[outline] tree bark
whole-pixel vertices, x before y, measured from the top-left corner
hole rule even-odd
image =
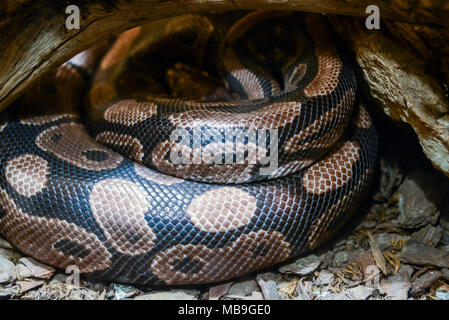
[[[25,89],[35,82],[39,77],[76,54],[98,42],[127,29],[150,21],[190,12],[235,10],[236,9],[254,9],[293,10],[309,12],[319,12],[357,16],[365,16],[366,6],[374,4],[380,8],[381,18],[409,22],[415,22],[445,26],[449,26],[449,4],[443,0],[282,0],[168,0],[164,1],[152,0],[75,0],[71,3],[65,1],[45,0],[3,0],[0,7],[0,111],[10,104]],[[79,6],[81,14],[81,29],[67,30],[65,26],[65,7],[70,4],[75,4]]]

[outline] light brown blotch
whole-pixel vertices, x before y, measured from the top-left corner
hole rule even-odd
[[[110,106],[104,113],[104,119],[111,123],[115,123],[129,126],[137,124],[156,115],[157,113],[157,105],[151,102],[140,102],[133,99],[125,99],[117,102]]]
[[[371,127],[372,123],[371,117],[364,106],[360,106],[359,110],[358,111],[358,115],[356,119],[355,120],[356,125],[360,128],[367,129]]]
[[[194,225],[201,230],[214,233],[219,232],[226,232],[234,230],[238,228],[243,227],[249,223],[255,212],[257,205],[257,199],[246,191],[233,187],[221,187],[223,188],[213,189],[208,191],[203,194],[196,196],[189,206],[186,211]]]
[[[287,259],[290,255],[290,245],[282,234],[274,231],[260,230],[241,235],[229,245],[223,248],[209,248],[205,246],[189,244],[185,245],[177,245],[160,252],[155,257],[151,265],[151,271],[166,283],[171,285],[180,284],[207,283],[225,280],[235,277],[276,264]],[[189,259],[196,262],[200,268],[194,272],[183,272],[179,270],[175,270],[174,266],[185,259]]]
[[[112,256],[102,241],[94,234],[89,232],[73,223],[48,217],[40,217],[31,215],[26,213],[19,208],[5,191],[0,188],[0,209],[7,214],[0,219],[0,232],[16,247],[25,253],[47,264],[64,269],[71,265],[77,266],[81,272],[85,273],[106,270],[111,264],[111,260]],[[71,248],[72,252],[70,255],[57,248],[57,244],[63,241],[77,245],[77,249]]]
[[[262,86],[256,74],[247,68],[242,65],[237,55],[231,47],[227,47],[223,59],[223,64],[229,74],[236,78],[244,90],[248,97],[248,99],[255,99],[264,97],[264,91]]]
[[[210,110],[211,111],[195,110],[172,114],[168,118],[172,125],[180,129],[204,126],[208,126],[218,128],[239,127],[250,128],[277,129],[290,123],[300,114],[301,106],[300,101],[291,101],[287,102],[280,102],[271,104],[254,111],[240,114],[223,112]]]
[[[89,202],[91,210],[96,221],[113,248],[122,253],[131,256],[145,253],[153,247],[156,238],[155,234],[146,221],[145,216],[150,206],[146,192],[142,187],[128,180],[115,178],[98,181],[93,188],[89,196]]]
[[[360,152],[360,146],[355,142],[349,141],[345,141],[337,144],[336,148],[331,153],[321,160],[309,167],[304,174],[302,184],[306,191],[317,195],[343,187],[352,179],[352,167],[359,158]]]
[[[118,167],[123,162],[123,157],[103,146],[90,137],[82,126],[79,124],[71,122],[72,123],[65,123],[48,128],[39,134],[36,139],[36,145],[41,149],[52,154],[58,158],[71,164],[83,169],[99,171]],[[103,161],[97,161],[90,158],[89,154],[97,153],[103,155]]]
[[[24,196],[29,197],[37,194],[43,190],[47,184],[48,176],[50,172],[49,166],[47,161],[41,157],[33,154],[26,154],[10,159],[7,163],[5,169],[5,175],[8,182],[14,189],[15,191]]]
[[[334,91],[338,84],[343,65],[338,53],[335,43],[325,25],[325,23],[322,18],[316,15],[309,15],[306,17],[307,29],[308,33],[311,35],[315,43],[315,53],[318,60],[318,71],[315,77],[307,86],[304,90],[305,95],[308,97],[329,95]]]
[[[117,133],[110,131],[107,131],[99,133],[95,138],[97,141],[103,144],[108,144],[113,146],[120,147],[126,153],[125,156],[128,156],[138,162],[142,162],[144,154],[143,146],[138,139],[130,135]]]
[[[284,151],[290,154],[310,148],[328,148],[337,142],[344,131],[349,120],[355,99],[355,92],[351,89],[346,92],[339,104],[323,114],[306,128],[300,132],[292,136],[286,143],[284,147]],[[329,127],[328,132],[313,140],[305,142],[303,141],[311,136],[318,133],[323,128],[327,126]],[[331,127],[331,123],[335,123],[334,127]]]
[[[56,114],[52,115],[46,115],[34,117],[24,118],[20,119],[21,124],[34,125],[42,125],[50,123],[64,118],[75,119],[76,117],[72,114]]]

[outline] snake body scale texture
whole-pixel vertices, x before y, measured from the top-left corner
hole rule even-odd
[[[232,278],[279,263],[323,244],[348,219],[363,199],[373,174],[376,156],[377,140],[370,116],[356,101],[357,86],[351,65],[321,16],[295,13],[257,11],[214,14],[191,14],[164,20],[132,29],[120,35],[112,45],[100,44],[65,63],[0,116],[0,233],[23,252],[51,265],[62,268],[75,264],[84,274],[102,279],[138,284],[185,284],[214,282]],[[196,162],[173,165],[169,153],[183,151],[195,155],[224,148],[232,156],[278,152],[278,167],[269,174],[260,174],[265,164],[249,162],[230,164]],[[277,149],[244,138],[252,130],[260,137],[269,128],[277,131]],[[222,140],[231,129],[241,133],[242,140]],[[168,139],[179,128],[188,133],[186,139]],[[200,144],[191,144],[190,135],[200,132]]]

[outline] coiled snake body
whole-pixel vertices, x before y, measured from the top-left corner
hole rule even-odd
[[[120,35],[104,54],[104,43],[73,58],[33,88],[0,118],[0,233],[22,251],[48,264],[63,268],[75,264],[83,273],[103,279],[140,284],[183,284],[221,281],[275,264],[321,245],[347,220],[363,198],[373,173],[377,146],[376,135],[367,111],[356,103],[356,84],[354,74],[342,50],[320,16],[291,13],[258,11],[215,14],[193,14],[169,19],[132,29]],[[275,167],[263,161],[249,161],[276,154]],[[81,96],[90,80],[90,88],[83,102]],[[81,101],[86,107],[79,118]],[[220,74],[226,85],[216,80]],[[172,159],[189,159],[177,163]],[[41,108],[45,114],[36,115]]]

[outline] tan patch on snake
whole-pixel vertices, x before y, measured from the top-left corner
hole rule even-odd
[[[115,103],[108,108],[104,113],[105,120],[111,123],[115,123],[129,126],[137,124],[157,114],[157,105],[153,103],[149,102],[138,102],[133,99],[126,99]]]
[[[135,255],[142,254],[148,251],[153,247],[156,236],[145,219],[145,215],[149,209],[150,205],[147,199],[145,191],[135,183],[122,179],[110,178],[96,183],[90,194],[89,201],[92,212],[95,219],[113,248],[126,255]]]
[[[295,160],[279,166],[270,174],[270,179],[275,179],[280,177],[284,177],[288,174],[292,173],[293,172],[297,172],[309,166],[315,162],[315,159],[303,159],[301,160]]]
[[[116,133],[111,131],[107,131],[101,133],[97,135],[95,139],[100,143],[105,144],[114,145],[118,147],[122,147],[126,155],[130,157],[136,161],[141,162],[143,158],[144,154],[143,146],[138,139],[129,135]]]
[[[129,51],[133,42],[140,32],[141,28],[140,26],[135,28],[128,30],[119,35],[117,39],[112,46],[105,55],[102,60],[100,64],[100,69],[103,70],[107,69],[121,61],[125,58]]]
[[[251,172],[253,165],[243,164],[244,165],[232,164],[209,164],[205,165],[201,158],[201,148],[192,149],[180,143],[172,141],[163,141],[156,146],[152,153],[152,163],[158,171],[182,178],[187,177],[191,180],[203,182],[218,183],[242,183],[251,179]],[[183,156],[187,157],[188,163],[174,164],[170,158],[165,158],[174,152],[176,154],[180,153]],[[193,160],[196,156],[200,159],[198,163],[194,163]]]
[[[31,154],[24,154],[8,161],[5,170],[5,175],[8,182],[14,189],[15,191],[24,196],[29,197],[35,195],[43,190],[47,183],[47,177],[50,172],[47,161],[39,156]]]
[[[189,206],[186,211],[195,226],[204,231],[214,233],[231,231],[248,224],[253,216],[257,205],[257,199],[253,196],[249,195],[247,191],[232,187],[224,187],[222,188],[210,190],[205,193],[195,197]]]
[[[230,73],[240,84],[243,88],[249,99],[255,99],[264,97],[264,92],[261,84],[257,76],[252,72],[241,64],[239,59],[237,55],[231,47],[228,47],[225,52],[223,59],[223,64],[228,73]]]
[[[308,168],[303,177],[303,186],[308,193],[321,194],[342,187],[352,179],[352,165],[359,159],[360,151],[360,147],[356,142],[346,141],[338,143],[334,151],[323,159]]]
[[[72,223],[57,219],[46,217],[41,217],[33,216],[22,211],[14,202],[4,190],[0,189],[0,209],[7,214],[0,221],[0,232],[16,247],[27,254],[50,265],[65,269],[67,266],[75,265],[84,273],[105,270],[111,265],[111,255],[100,239],[95,235]]]
[[[196,148],[190,148],[190,147],[172,140],[166,140],[159,143],[152,151],[152,163],[158,171],[171,175],[183,178],[188,178],[192,180],[211,183],[230,184],[243,183],[251,180],[253,168],[257,164],[259,160],[266,157],[267,151],[265,147],[259,146],[253,143],[248,143],[244,144],[239,142],[213,143]],[[185,161],[181,159],[185,156]]]
[[[224,102],[222,101],[216,101],[206,102],[199,100],[184,100],[183,103],[186,107],[198,108],[202,108],[225,107],[238,107],[253,106],[255,101],[247,100],[233,100]],[[173,102],[173,98],[159,97],[151,96],[146,97],[156,103],[168,103]],[[259,100],[261,103],[269,100],[268,98],[264,98]],[[206,110],[200,110],[204,112]]]
[[[284,151],[287,153],[293,153],[310,148],[328,148],[335,144],[339,139],[346,127],[353,104],[355,98],[355,94],[353,90],[349,90],[345,94],[340,103],[335,107],[326,112],[306,128],[293,136],[287,141],[284,147]],[[318,133],[323,127],[327,126],[334,121],[334,128],[330,128],[327,132],[316,139],[308,142],[303,142],[304,140],[313,135]]]
[[[174,184],[178,184],[184,182],[184,181],[185,180],[174,177],[168,175],[162,174],[156,171],[150,169],[142,165],[140,165],[136,163],[134,166],[135,172],[140,176],[147,180],[155,183],[164,185],[169,186]]]
[[[177,245],[158,253],[155,257],[151,265],[151,271],[169,285],[180,284],[206,283],[226,280],[235,277],[276,264],[287,259],[290,255],[290,246],[282,234],[274,231],[267,231],[262,230],[240,235],[237,239],[224,248],[217,248],[213,249],[202,245]],[[186,259],[191,263],[187,265],[185,263]]]
[[[353,209],[355,200],[359,197],[362,191],[366,188],[369,178],[373,173],[371,168],[365,168],[365,172],[359,173],[360,179],[357,185],[346,195],[337,201],[327,210],[320,216],[316,220],[312,226],[308,239],[309,245],[311,249],[318,247],[325,242],[350,218],[350,214]],[[354,121],[359,128],[369,128],[371,125],[371,119],[368,113],[364,107],[360,106],[357,116]],[[343,215],[347,215],[342,219],[336,224],[337,219]]]
[[[35,117],[20,119],[21,124],[32,125],[42,125],[54,122],[55,121],[62,119],[67,118],[75,119],[76,117],[74,115],[70,114],[59,114],[55,115],[47,115]]]
[[[168,117],[169,121],[176,127],[180,129],[204,126],[208,126],[217,128],[240,127],[274,129],[279,128],[288,124],[300,114],[301,104],[299,101],[291,101],[289,102],[279,102],[261,108],[255,111],[242,114],[230,113],[208,110],[196,110],[173,114]]]
[[[338,84],[343,65],[342,61],[340,60],[338,52],[335,46],[335,42],[331,37],[321,17],[314,15],[309,15],[305,18],[308,26],[307,30],[314,40],[316,56],[318,61],[318,72],[314,79],[310,82],[304,90],[306,97],[330,95],[334,91]]]
[[[371,122],[372,122],[371,118],[366,109],[362,106],[361,105],[358,112],[358,116],[355,122],[358,127],[361,128],[367,129],[371,127]]]
[[[98,143],[89,136],[82,126],[76,123],[65,123],[47,129],[39,134],[36,140],[36,145],[41,149],[52,154],[61,160],[68,162],[78,167],[83,169],[99,171],[118,167],[124,158],[106,148]]]
[[[349,218],[354,208],[355,201],[365,187],[368,181],[367,177],[370,176],[370,172],[366,172],[359,181],[359,183],[346,195],[335,203],[319,217],[315,221],[311,228],[308,240],[310,248],[313,249],[319,246],[325,242],[340,229]],[[336,225],[336,220],[344,215],[346,216]]]

